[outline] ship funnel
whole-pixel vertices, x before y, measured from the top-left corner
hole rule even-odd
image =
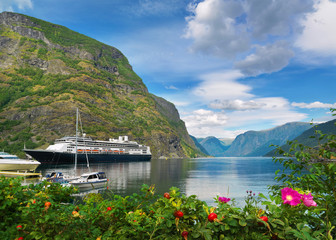
[[[124,141],[128,141],[128,136],[124,136]]]
[[[123,140],[121,135],[120,137],[119,135],[119,141],[122,141]]]

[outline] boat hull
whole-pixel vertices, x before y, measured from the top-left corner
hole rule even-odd
[[[5,161],[0,161],[0,171],[33,171],[41,164],[39,163],[34,163],[27,161],[25,164],[24,162],[16,163],[13,161],[9,161],[3,162]]]
[[[94,189],[102,188],[106,186],[107,182],[107,179],[106,181],[92,182],[70,182],[71,185],[77,188],[81,191],[89,190]]]
[[[121,154],[99,153],[101,154],[93,153],[87,153],[89,154],[81,153],[77,153],[77,164],[87,164],[87,156],[90,164],[99,163],[119,162],[136,161],[150,161],[152,155],[140,154]],[[33,150],[23,149],[26,153],[38,161],[42,164],[74,164],[75,158],[75,153],[60,152],[56,152],[45,150]]]

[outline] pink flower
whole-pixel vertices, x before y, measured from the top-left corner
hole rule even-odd
[[[288,204],[292,206],[295,206],[301,203],[301,201],[302,195],[296,191],[291,188],[286,187],[281,190],[282,195],[282,199],[284,202],[284,204]]]
[[[313,199],[313,197],[310,192],[307,196],[306,194],[302,195],[302,201],[304,205],[308,207],[313,206],[317,206],[317,204]]]
[[[218,200],[219,202],[223,202],[226,203],[230,201],[232,199],[224,197],[219,197]]]

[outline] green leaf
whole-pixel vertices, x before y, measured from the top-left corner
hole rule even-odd
[[[284,226],[285,226],[285,223],[279,219],[272,219],[272,222],[279,225]]]
[[[246,221],[241,219],[240,221],[239,219],[239,225],[245,227],[247,225]]]

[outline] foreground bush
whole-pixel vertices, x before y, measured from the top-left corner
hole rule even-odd
[[[288,158],[274,159],[284,165],[286,171],[276,173],[280,185],[271,186],[269,197],[248,191],[245,202],[245,206],[241,208],[235,206],[232,200],[223,196],[217,196],[215,200],[216,206],[209,206],[194,195],[190,196],[181,195],[177,188],[173,188],[162,196],[156,194],[153,186],[142,185],[141,193],[123,197],[116,195],[106,190],[104,198],[99,194],[90,194],[86,196],[81,204],[75,202],[71,194],[76,193],[75,189],[45,182],[37,185],[22,186],[19,179],[0,178],[0,233],[1,239],[125,239],[228,239],[249,239],[253,240],[274,239],[335,239],[336,211],[336,163],[330,160],[334,155],[333,149],[336,149],[335,138],[330,137],[329,141],[312,150],[292,142],[292,150],[295,150],[295,160],[290,152],[285,154]]]

